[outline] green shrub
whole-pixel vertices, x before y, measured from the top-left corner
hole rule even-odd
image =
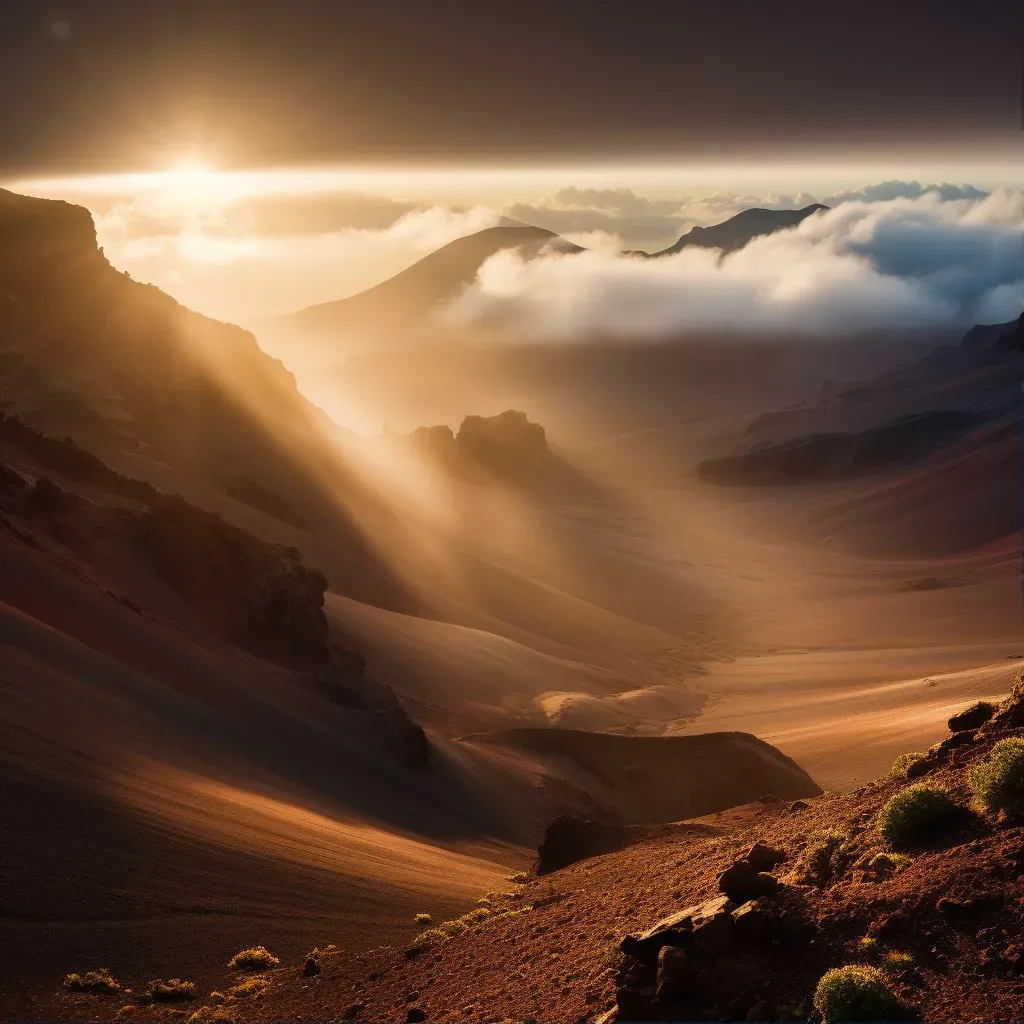
[[[168,980],[158,979],[152,980],[142,994],[155,1002],[173,1002],[186,1001],[195,997],[196,987],[193,982],[173,978]]]
[[[73,973],[67,975],[63,982],[63,986],[67,991],[82,992],[93,994],[112,994],[121,991],[121,986],[106,967],[82,974]]]
[[[823,887],[843,873],[852,859],[844,846],[847,836],[838,830],[830,830],[815,838],[815,842],[807,847],[803,856],[803,877],[812,884]]]
[[[868,872],[876,879],[884,879],[889,877],[897,871],[905,867],[912,862],[912,858],[902,853],[888,852],[878,852],[871,857],[866,866]]]
[[[227,966],[232,969],[254,972],[270,969],[279,965],[281,961],[263,946],[259,946],[240,951],[228,962]]]
[[[907,778],[909,770],[917,763],[925,759],[927,755],[921,752],[907,752],[900,755],[894,762],[890,771],[890,776],[896,778]]]
[[[912,848],[951,825],[959,815],[960,809],[943,789],[926,783],[919,783],[908,787],[891,798],[880,813],[878,825],[885,839],[895,848]]]
[[[876,952],[878,948],[878,941],[876,937],[866,936],[860,939],[859,945],[862,951],[868,954]]]
[[[430,925],[432,922],[432,916],[428,913],[417,913],[414,917],[414,923],[422,925]]]
[[[895,971],[906,969],[913,965],[914,959],[912,955],[908,953],[899,951],[893,951],[886,954],[885,959],[885,969]]]
[[[413,947],[425,947],[446,940],[450,935],[440,928],[432,928],[419,934],[413,941]]]
[[[969,785],[977,799],[990,811],[1005,809],[1024,809],[1024,738],[1012,737],[1000,741],[994,745],[987,760],[974,764],[968,774]]]
[[[883,973],[876,968],[860,965],[850,965],[829,970],[819,981],[814,998],[814,1005],[826,1024],[837,1022],[899,1021],[908,1019],[908,1011],[891,990]]]
[[[229,989],[229,994],[234,997],[239,998],[261,998],[266,995],[271,986],[270,980],[259,976],[255,976],[248,979],[244,982]]]

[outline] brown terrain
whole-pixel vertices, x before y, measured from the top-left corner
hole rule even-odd
[[[578,351],[573,379],[637,389],[603,419],[570,400],[573,447],[520,411],[482,417],[464,404],[460,425],[365,439],[338,429],[246,331],[205,319],[113,269],[97,249],[88,215],[75,207],[3,194],[0,198],[0,612],[5,844],[3,1011],[22,1018],[147,1019],[203,1010],[199,1019],[594,1020],[619,1004],[624,1019],[735,1018],[742,1010],[804,1020],[818,976],[837,965],[894,951],[914,956],[891,983],[927,1020],[1012,1019],[1024,996],[1018,971],[1021,825],[1011,816],[973,811],[884,879],[867,856],[888,850],[876,827],[879,808],[907,782],[887,774],[897,755],[942,741],[950,715],[975,701],[1004,699],[1021,663],[1020,323],[983,329],[921,357],[919,338],[878,373],[832,382],[857,361],[829,356],[798,380],[750,375],[735,390],[695,380],[685,415],[672,395],[618,375],[619,353]],[[719,875],[758,840],[784,853],[768,918],[779,945],[696,958],[688,1003],[651,1003],[658,962],[623,963],[618,943],[670,913],[714,899]],[[1019,728],[1019,702],[930,759],[927,774],[968,804],[964,768]],[[121,995],[54,994],[65,974],[106,967],[133,991],[154,977],[194,980],[195,999],[170,1008]],[[238,950],[263,943],[282,959],[262,997],[206,998],[240,982],[223,967]],[[805,861],[829,828],[844,834],[833,877],[809,883]],[[417,943],[416,914],[463,923]],[[690,365],[714,379],[727,357],[697,348]],[[314,946],[317,974],[296,976]]]

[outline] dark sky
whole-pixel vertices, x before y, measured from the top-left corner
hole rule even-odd
[[[158,167],[174,155],[194,149],[227,166],[352,162],[505,161],[604,158],[708,158],[724,152],[764,155],[835,146],[884,150],[885,145],[974,146],[980,137],[1008,137],[1021,126],[1020,18],[1012,0],[842,0],[838,1],[638,0],[497,0],[459,3],[425,0],[0,0],[0,173]]]

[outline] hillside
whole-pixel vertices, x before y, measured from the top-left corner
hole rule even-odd
[[[214,999],[201,992],[186,1005],[197,1021],[282,1019],[439,1020],[641,1021],[646,1020],[805,1020],[817,1009],[828,1020],[921,1020],[1016,1019],[1024,992],[1024,935],[1019,909],[1024,893],[1024,831],[1019,814],[1024,792],[1024,762],[1017,755],[1014,791],[985,805],[978,800],[994,750],[1024,748],[1024,695],[1019,689],[999,706],[979,706],[951,719],[952,735],[915,760],[899,763],[891,774],[850,793],[793,802],[771,799],[700,819],[537,878],[523,876],[483,900],[477,912],[443,923],[400,945],[360,954],[329,945],[255,975],[261,980],[231,996],[240,976],[223,970]],[[156,1019],[163,1011],[128,993],[102,996],[63,994],[26,1008],[30,1019],[53,1015],[111,1019],[128,1004],[134,1020]],[[873,1002],[839,1004],[826,1000],[818,983],[831,969],[852,966],[868,981]],[[922,784],[950,799],[946,809],[909,823],[888,808],[905,803]]]
[[[341,354],[377,341],[401,342],[400,332],[420,330],[433,307],[454,295],[458,288],[471,282],[482,264],[495,253],[505,249],[516,249],[528,257],[558,241],[560,250],[577,248],[560,241],[555,233],[541,228],[524,225],[493,227],[453,240],[394,276],[356,295],[312,306],[288,315],[274,318],[259,326],[260,337],[276,348],[286,343],[290,358],[298,357],[300,365],[308,360],[302,356],[301,348],[317,341],[322,349],[317,354],[322,365]]]

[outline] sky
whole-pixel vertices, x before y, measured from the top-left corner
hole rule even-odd
[[[1019,26],[1009,3],[897,0],[680,3],[458,2],[215,0],[4,0],[0,53],[0,187],[85,204],[93,213],[100,243],[113,264],[215,317],[244,323],[355,292],[389,276],[451,239],[509,218],[539,224],[597,250],[663,247],[694,225],[714,224],[749,206],[796,207],[812,202],[913,200],[925,193],[978,203],[985,194],[1020,187],[1021,141]]]
[[[1019,25],[1014,5],[1003,0],[737,0],[705,2],[498,0],[494,3],[312,0],[4,0],[0,53],[0,166],[5,174],[159,168],[195,151],[218,166],[493,164],[747,161],[928,151],[947,159],[981,148],[997,150],[1020,128]]]

